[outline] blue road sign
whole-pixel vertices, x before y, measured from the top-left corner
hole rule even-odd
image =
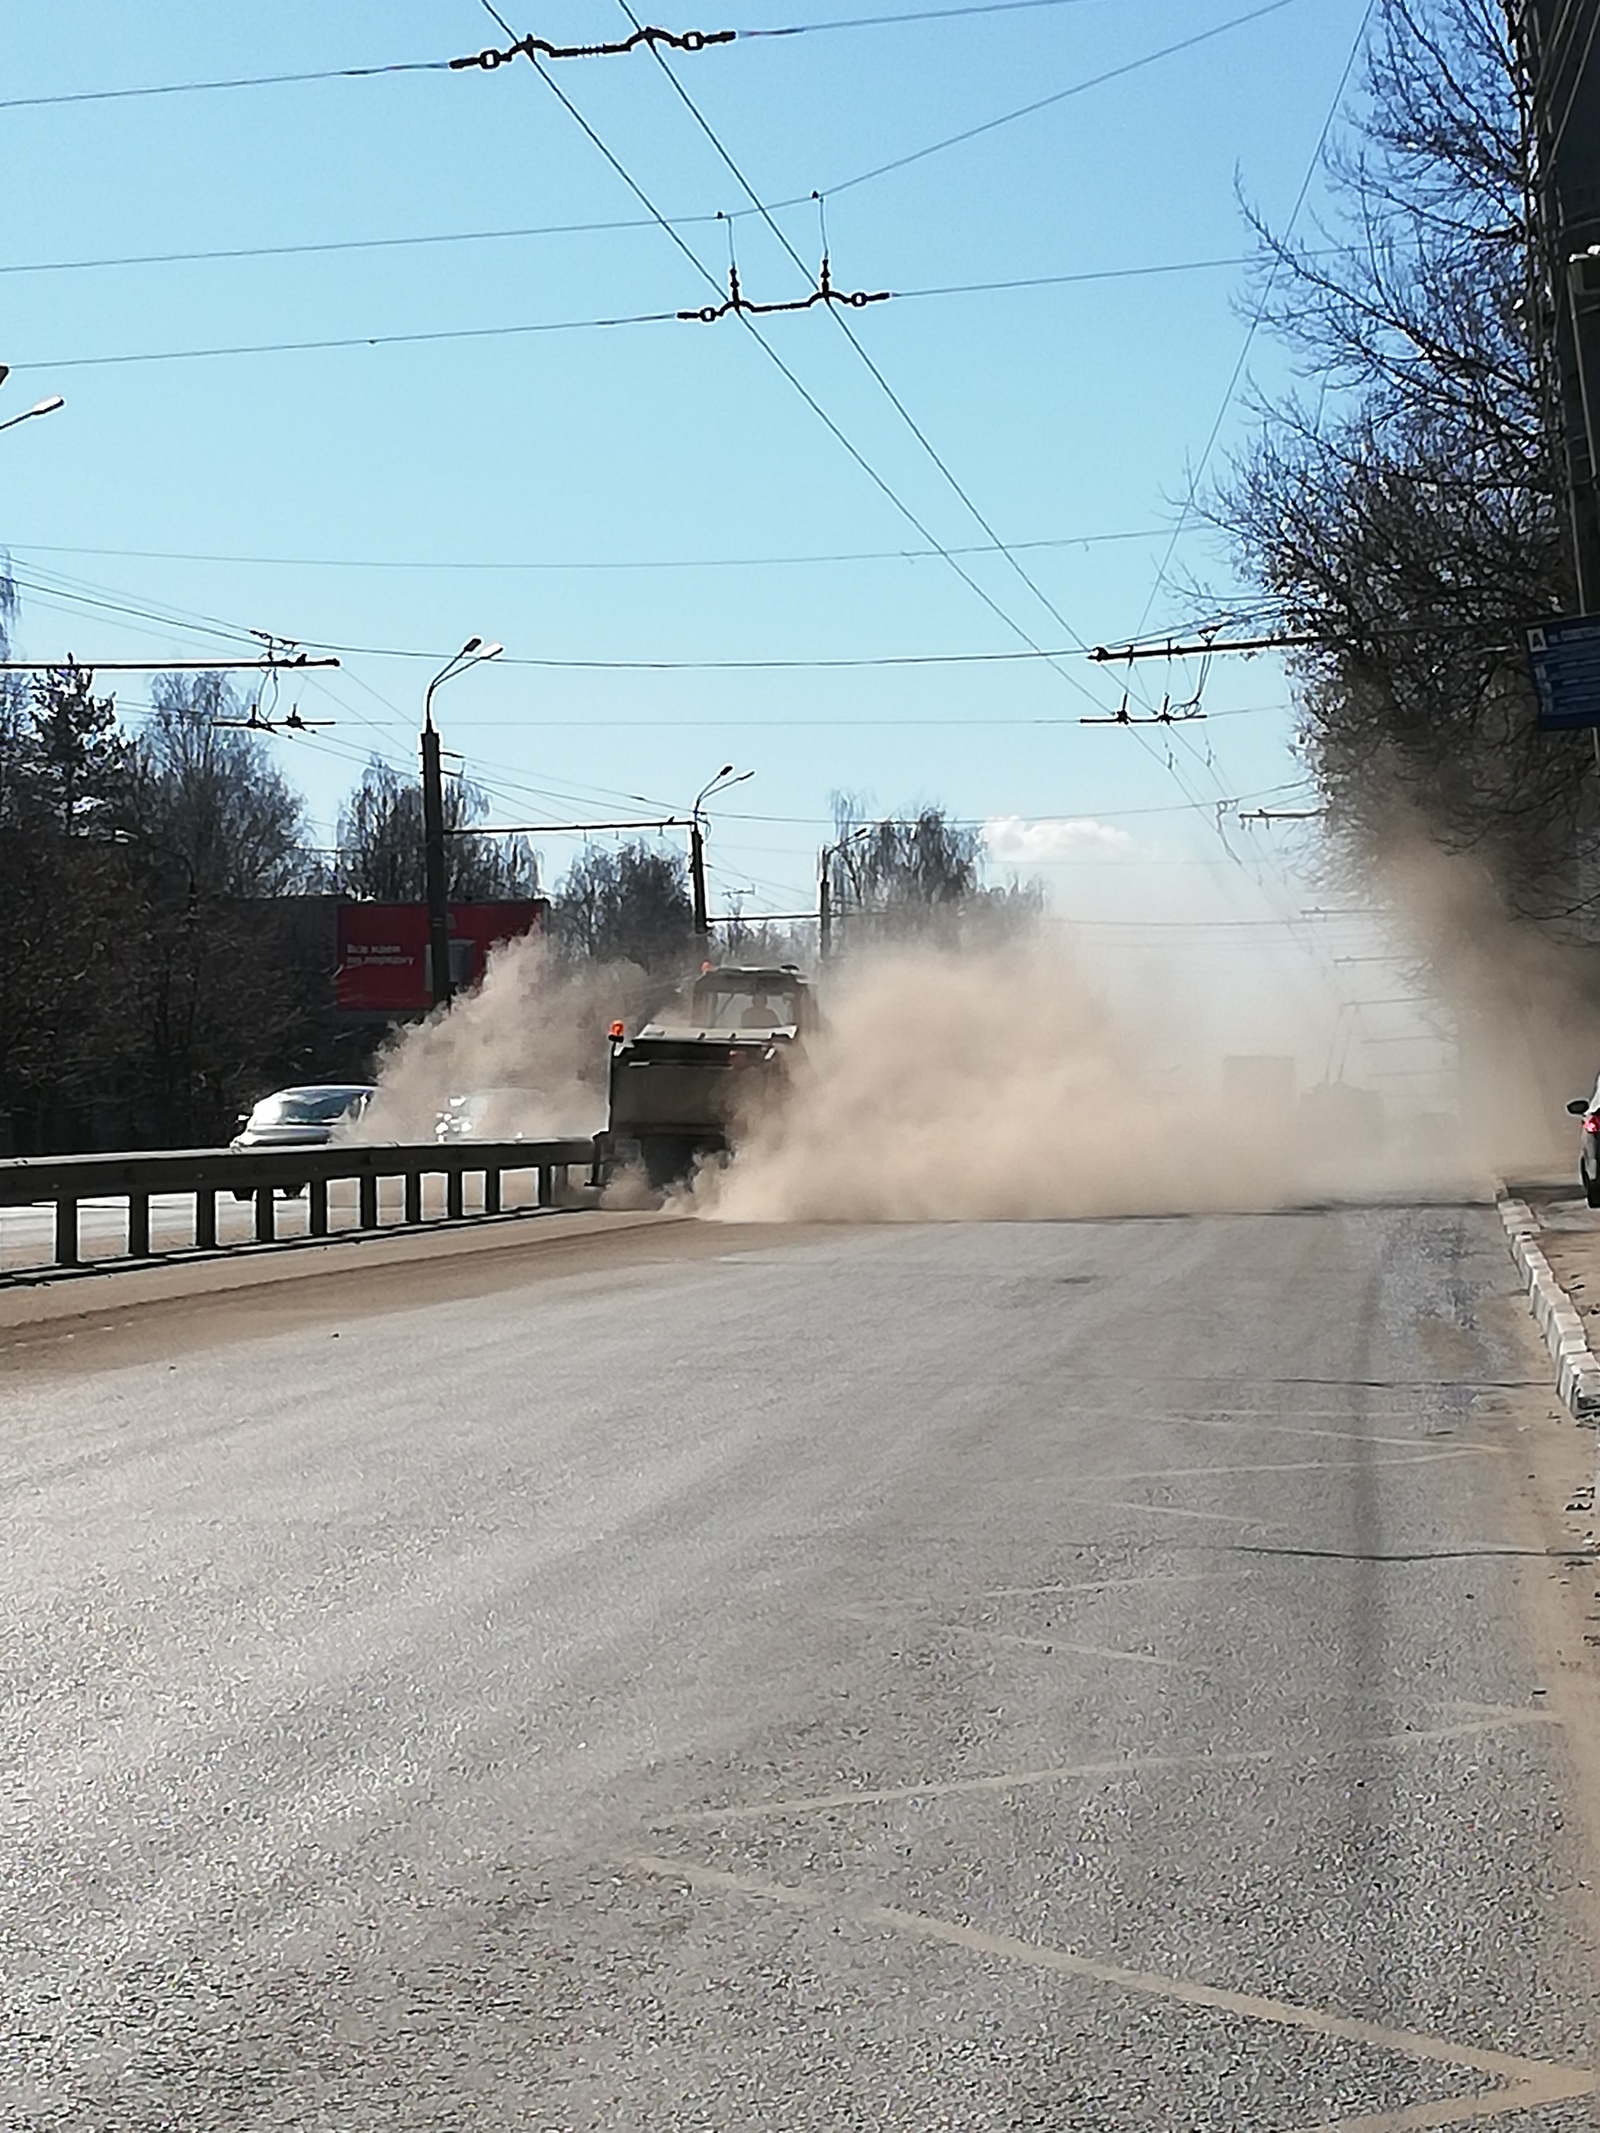
[[[1600,616],[1567,617],[1530,628],[1527,633],[1531,673],[1538,700],[1538,725],[1544,729],[1600,728]]]

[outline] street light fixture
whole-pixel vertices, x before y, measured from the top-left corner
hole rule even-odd
[[[434,1005],[448,1005],[453,996],[449,951],[446,850],[440,741],[432,716],[433,693],[444,683],[476,665],[499,656],[505,647],[497,642],[487,646],[474,635],[427,684],[424,702],[424,723],[420,739],[422,786],[425,886],[429,933],[430,993]]]
[[[59,395],[53,395],[42,400],[23,412],[0,423],[0,430],[8,429],[33,418],[51,414],[65,405],[64,398]]]
[[[691,876],[693,895],[694,931],[703,941],[709,934],[710,928],[706,881],[702,806],[707,797],[749,780],[756,774],[753,770],[736,773],[733,764],[728,763],[703,787],[693,803],[690,820],[691,840]]]
[[[177,861],[184,871],[186,881],[185,924],[194,925],[199,902],[198,873],[194,860],[180,847],[141,830],[115,828],[109,831],[106,841],[117,847],[143,849]]]

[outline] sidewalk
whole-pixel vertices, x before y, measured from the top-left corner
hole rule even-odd
[[[1518,1182],[1509,1189],[1530,1207],[1539,1224],[1539,1243],[1551,1267],[1581,1317],[1586,1321],[1600,1316],[1600,1210],[1590,1210],[1570,1179]],[[1591,1344],[1600,1350],[1600,1327],[1596,1327]]]

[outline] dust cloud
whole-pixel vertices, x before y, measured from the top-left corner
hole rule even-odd
[[[603,1126],[606,1100],[607,1026],[637,992],[642,974],[625,965],[560,972],[543,941],[528,935],[493,950],[480,986],[454,1000],[447,1011],[399,1031],[376,1062],[377,1094],[359,1130],[365,1141],[433,1139],[439,1119],[456,1100],[464,1100],[474,1138],[589,1136]]]
[[[1288,941],[1260,950],[1230,985],[1179,952],[1094,961],[1061,925],[980,957],[926,946],[871,950],[830,976],[822,1001],[827,1026],[797,1070],[787,1102],[757,1124],[731,1165],[706,1167],[692,1189],[694,1211],[717,1220],[987,1220],[1271,1209],[1320,1200],[1488,1193],[1495,1176],[1519,1170],[1560,1174],[1576,1161],[1575,1130],[1561,1106],[1592,1087],[1600,1053],[1600,1022],[1576,1003],[1565,958],[1525,949],[1520,931],[1460,902],[1460,883],[1434,883],[1462,946],[1465,999],[1447,1008],[1403,973],[1386,979],[1418,1017],[1412,1050],[1397,1053],[1353,1016],[1326,969]],[[1405,950],[1348,960],[1401,964]],[[1395,1057],[1429,1060],[1407,1079]]]
[[[1103,934],[1047,916],[1025,935],[965,950],[928,944],[869,946],[828,965],[817,986],[823,1026],[796,1061],[787,1098],[748,1124],[734,1160],[707,1163],[672,1203],[680,1212],[724,1221],[1037,1219],[1257,1209],[1394,1195],[1484,1195],[1497,1175],[1564,1175],[1575,1161],[1576,1130],[1562,1106],[1592,1088],[1600,1058],[1600,1009],[1585,974],[1594,957],[1512,923],[1470,866],[1411,852],[1381,910],[1353,916],[1333,950],[1267,928],[1192,947],[1185,931],[1107,950]],[[429,1139],[451,1098],[477,1099],[472,1132],[482,1136],[588,1135],[605,1125],[608,1023],[622,1015],[633,1028],[664,991],[631,967],[563,971],[536,940],[499,949],[480,988],[396,1039],[381,1061],[363,1139]]]
[[[1203,1060],[1172,1024],[1172,979],[1161,1014],[1131,1001],[1119,1013],[1066,939],[1041,937],[976,957],[931,947],[883,948],[843,967],[823,998],[827,1026],[798,1070],[787,1102],[759,1123],[731,1166],[702,1174],[695,1191],[696,1211],[728,1221],[831,1219],[867,1221],[1033,1219],[1268,1206],[1305,1191],[1293,1058],[1269,1053]]]

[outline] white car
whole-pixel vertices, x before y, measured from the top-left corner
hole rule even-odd
[[[543,1092],[525,1087],[494,1087],[451,1095],[435,1123],[435,1137],[438,1141],[481,1140],[511,1141],[527,1138],[529,1123],[544,1104]]]

